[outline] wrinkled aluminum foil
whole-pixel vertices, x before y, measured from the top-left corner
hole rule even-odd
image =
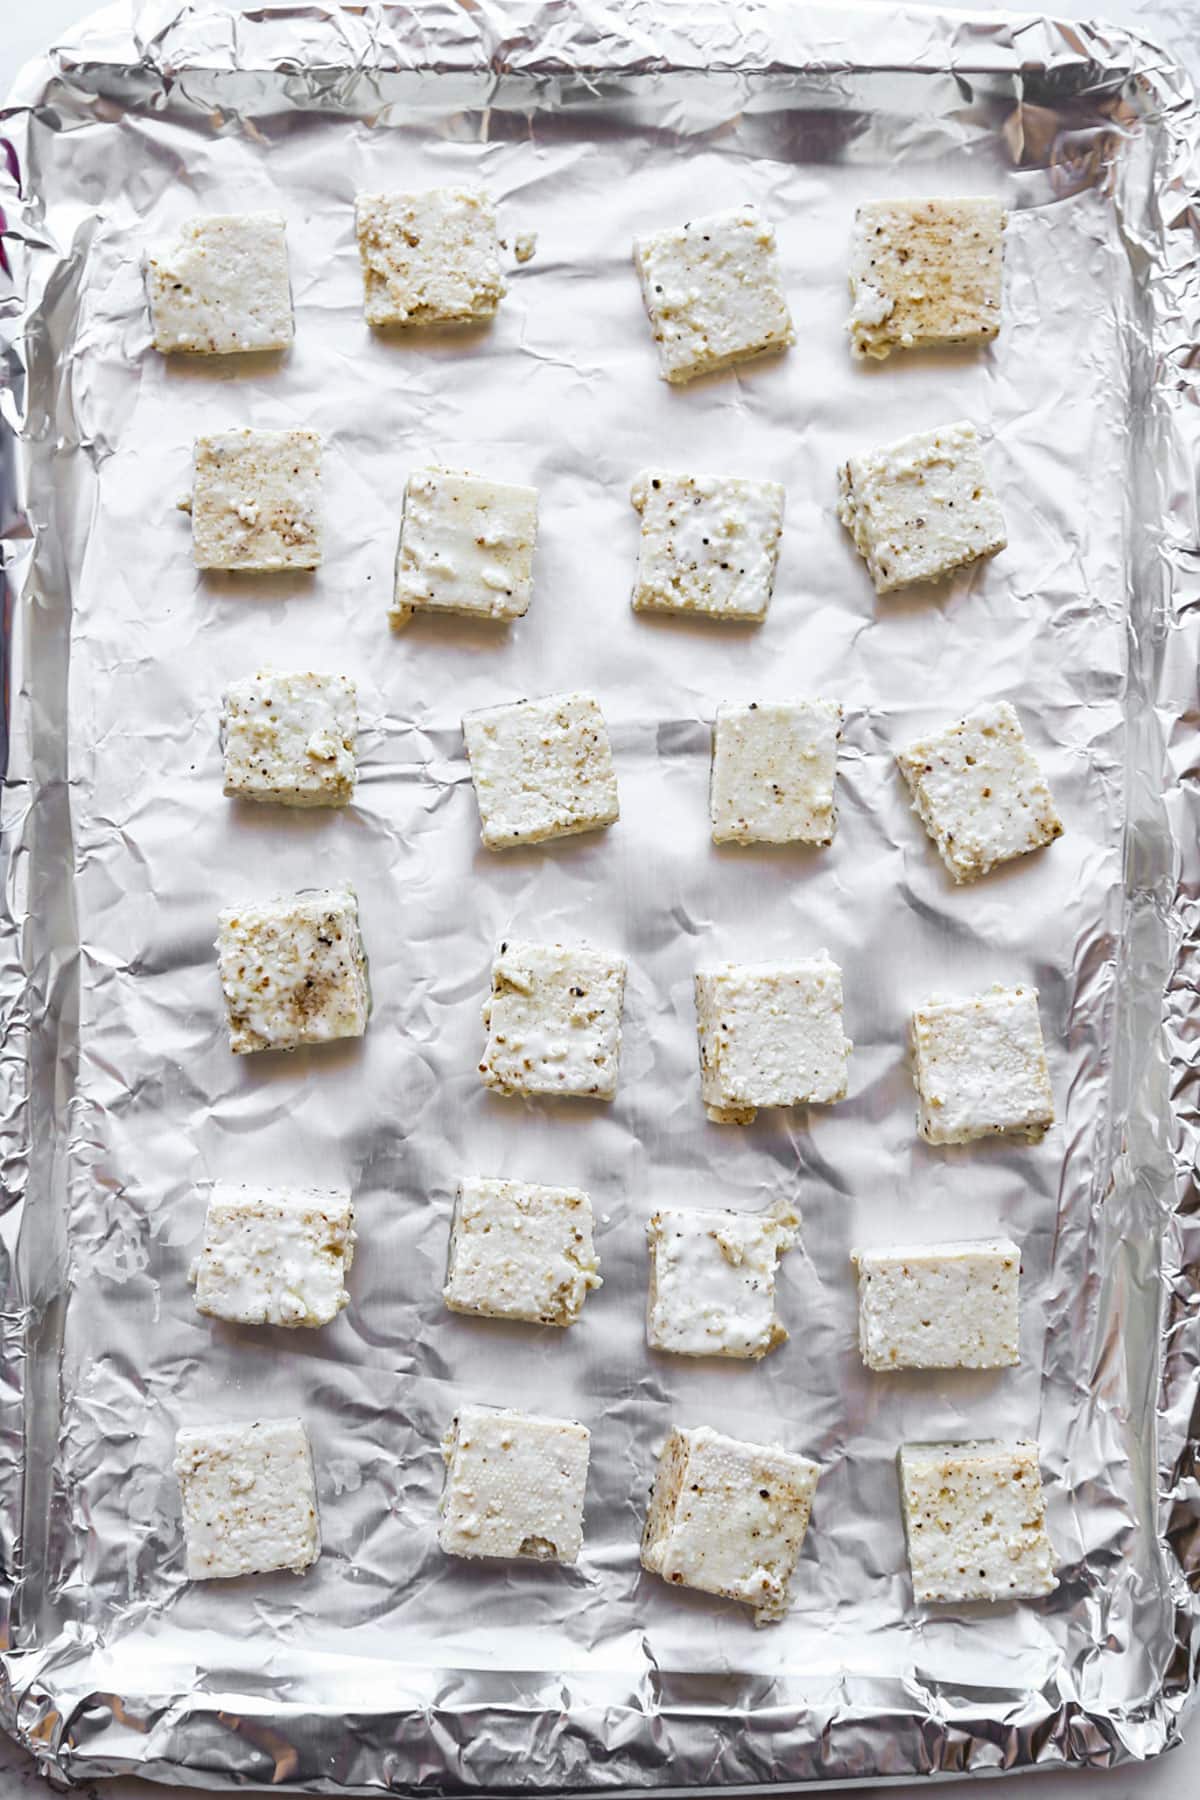
[[[237,16],[152,2],[109,10],[26,74],[4,117],[4,555],[9,633],[3,990],[0,1449],[3,1721],[60,1781],[128,1771],[199,1785],[276,1784],[317,1792],[740,1788],[1141,1759],[1174,1742],[1200,1646],[1196,965],[1200,826],[1197,748],[1198,131],[1186,78],[1149,44],[1054,21],[820,6],[599,4],[256,7]],[[777,1629],[641,1573],[637,1545],[655,1452],[674,1420],[787,1443],[824,1466],[791,1616]],[[1005,328],[994,350],[853,367],[843,340],[849,220],[866,196],[999,191],[1010,208]],[[905,1438],[1036,1436],[1062,1584],[1041,1603],[922,1611],[910,1598],[893,1457]],[[847,1102],[733,1129],[704,1122],[690,981],[697,962],[825,948],[843,965],[854,1057]],[[229,1055],[211,945],[221,905],[338,880],[358,889],[375,1006],[364,1042],[290,1058]],[[789,354],[676,392],[660,382],[629,252],[634,232],[749,198],[774,219],[799,339]],[[460,1564],[435,1546],[441,1430],[463,1398],[582,1417],[594,1433],[584,1555],[575,1569]],[[941,590],[877,599],[833,512],[841,456],[964,415],[978,423],[1012,540],[1001,557]],[[352,1186],[361,1237],[349,1311],[319,1334],[227,1329],[195,1313],[186,1277],[213,1179]],[[618,1102],[524,1105],[486,1093],[476,1072],[491,951],[506,932],[611,945],[631,962]],[[995,1232],[1023,1244],[1022,1366],[1007,1373],[869,1377],[856,1356],[851,1246]],[[299,1411],[315,1444],[325,1553],[309,1576],[188,1586],[170,1456],[179,1425]],[[747,630],[635,616],[627,605],[638,541],[628,484],[646,463],[781,478],[789,491],[779,581],[767,624]],[[783,1262],[780,1306],[792,1340],[760,1365],[693,1365],[646,1352],[644,1220],[657,1204],[762,1206],[783,1195],[804,1210],[803,1245]],[[539,235],[490,330],[378,340],[363,325],[353,194],[464,179],[491,189],[507,236]],[[385,615],[405,475],[434,458],[540,487],[542,519],[533,609],[507,633],[434,618],[392,636]],[[1043,1144],[933,1151],[917,1140],[905,1025],[915,1002],[997,981],[1038,983],[1060,1120]],[[568,1334],[452,1317],[439,1301],[453,1188],[463,1171],[581,1184],[593,1194],[605,1284]],[[458,721],[467,707],[583,685],[601,698],[615,741],[623,816],[610,832],[512,855],[483,852]],[[1062,842],[968,889],[953,889],[905,798],[893,749],[991,696],[1016,702],[1067,824]],[[139,264],[145,245],[194,211],[267,207],[287,214],[298,336],[285,359],[166,361],[151,351]],[[326,437],[327,561],[313,579],[199,577],[181,512],[196,433],[240,424],[317,426]],[[803,692],[839,697],[847,709],[837,840],[828,852],[713,849],[706,824],[709,724],[717,701]],[[222,799],[216,717],[225,680],[261,666],[335,668],[358,678],[366,724],[357,804],[331,817],[243,809]]]

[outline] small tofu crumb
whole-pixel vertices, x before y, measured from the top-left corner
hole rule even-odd
[[[860,1354],[865,1365],[875,1371],[916,1368],[988,1368],[1018,1365],[1020,1251],[1010,1239],[996,1239],[852,1251],[852,1260],[857,1270]]]
[[[795,340],[781,277],[773,228],[750,204],[635,239],[634,257],[650,322],[657,342],[662,376],[671,383],[681,383],[767,351],[785,348]]]
[[[710,801],[713,840],[718,843],[803,843],[823,846],[831,844],[836,827],[835,780],[843,713],[837,701],[818,699],[814,701],[721,703],[715,719]]]
[[[506,290],[501,276],[495,214],[491,199],[481,191],[463,188],[442,188],[422,192],[391,194],[360,194],[356,201],[356,229],[364,277],[364,302],[366,321],[375,328],[480,321],[493,317]]]
[[[369,1005],[365,957],[360,936],[356,896],[350,889],[313,891],[222,911],[219,916],[219,970],[228,1012],[231,1050],[237,1054],[296,1047],[364,1035]]]
[[[537,492],[533,488],[503,484],[473,475],[431,467],[411,474],[407,482],[390,617],[394,626],[406,624],[415,609],[463,614],[506,622],[524,615],[531,600],[533,561],[537,527]]]
[[[271,212],[242,215],[211,215],[190,219],[180,226],[177,238],[146,253],[145,274],[155,349],[162,353],[225,354],[281,350],[291,345],[294,330],[284,218]]]
[[[935,430],[919,433],[883,449],[849,458],[840,471],[839,519],[852,536],[879,594],[915,583],[945,579],[956,570],[1004,549],[1007,541],[1003,517],[978,452],[978,440],[973,424],[961,421]]]
[[[854,307],[848,325],[854,355],[884,359],[895,349],[985,342],[994,339],[1000,329],[1004,208],[996,198],[873,201],[857,208],[849,278]]]
[[[759,1107],[833,1103],[846,1097],[848,1077],[847,1059],[852,1046],[843,1031],[842,970],[823,951],[811,959],[752,965],[725,964],[696,972],[695,989],[700,1054],[702,1098],[712,1122],[749,1124]]]
[[[903,1445],[899,1453],[901,1496],[915,1600],[921,1603],[951,1603],[1041,1597],[1056,1589],[1054,1550],[1047,1535],[1038,1446],[1032,1442],[975,1442]]]
[[[536,252],[537,244],[537,234],[532,232],[526,232],[517,235],[514,242],[514,255],[518,264],[526,264],[532,259]]]
[[[575,692],[470,712],[463,719],[464,737],[481,818],[481,839],[488,849],[514,848],[605,827],[620,816],[617,785],[607,728],[598,704],[589,696]]]
[[[344,676],[308,672],[286,673],[265,671],[229,684],[224,696],[221,729],[224,752],[224,794],[228,797],[300,807],[343,805],[353,798],[356,779],[357,693],[354,681]]]
[[[766,616],[772,594],[784,508],[784,489],[777,483],[704,475],[680,475],[648,470],[637,477],[631,491],[632,503],[641,516],[638,571],[632,602],[635,610],[691,613],[733,622],[761,622]]]
[[[194,487],[191,508],[194,562],[200,569],[265,572],[318,567],[322,553],[320,494],[321,439],[311,430],[259,431],[244,429],[198,438],[195,447]]]
[[[501,944],[493,965],[491,993],[483,1008],[483,1023],[489,1035],[479,1069],[485,1085],[505,1095],[579,1096],[609,1101],[615,1097],[621,1040],[621,1018],[626,970],[625,958],[583,946],[543,945],[509,941]]]
[[[356,1239],[351,1198],[348,1192],[319,1192],[287,1188],[244,1187],[215,1183],[207,1210],[202,1248],[190,1271],[199,1312],[234,1323],[316,1328],[332,1321],[349,1302],[344,1280],[352,1263]]]
[[[320,1555],[320,1537],[311,1454],[305,1425],[296,1417],[245,1424],[215,1425],[178,1432],[174,1470],[180,1486],[188,1579],[228,1578],[287,1569],[300,1573]]]
[[[651,1348],[682,1355],[757,1359],[787,1340],[788,1333],[775,1314],[775,1278],[778,1261],[796,1242],[801,1217],[789,1204],[781,1201],[758,1215],[724,1210],[663,1209],[652,1214],[647,1229],[651,1260],[647,1336]]]
[[[583,1514],[591,1434],[580,1423],[464,1404],[453,1419],[442,1445],[447,1470],[437,1536],[443,1552],[465,1557],[528,1558],[574,1564],[582,1546]]]
[[[918,1127],[922,1136],[932,1144],[957,1144],[1005,1132],[1040,1141],[1055,1116],[1035,988],[1006,989],[998,985],[982,995],[959,1000],[933,999],[913,1014],[914,1077],[919,1100]]]
[[[602,1286],[593,1243],[593,1219],[590,1198],[580,1190],[489,1178],[464,1178],[460,1184],[454,1212],[444,1301],[451,1311],[567,1327],[578,1320],[588,1291]]]

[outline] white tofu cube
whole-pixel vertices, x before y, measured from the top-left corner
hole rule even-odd
[[[267,572],[289,569],[309,570],[318,566],[323,555],[320,498],[320,437],[311,430],[258,431],[243,429],[197,439],[195,447],[194,487],[191,503],[194,560],[198,569]]]
[[[714,731],[710,802],[713,841],[720,843],[780,843],[831,844],[836,826],[835,781],[843,714],[840,704],[819,698],[813,701],[724,703],[717,708]]]
[[[579,1423],[466,1404],[459,1409],[442,1443],[447,1469],[437,1538],[444,1553],[472,1558],[527,1558],[575,1564],[582,1544],[583,1513],[590,1447],[590,1432]]]
[[[734,1440],[708,1427],[673,1430],[662,1451],[652,1489],[641,1549],[642,1566],[667,1581],[753,1606],[756,1625],[782,1620],[791,1604],[791,1584],[808,1525],[820,1469],[816,1464],[777,1445],[761,1446]]]
[[[228,797],[300,807],[344,805],[353,797],[356,780],[357,692],[354,681],[344,676],[309,672],[285,673],[266,671],[231,683],[224,695],[221,728],[224,756],[224,794]]]
[[[294,333],[285,223],[280,215],[260,213],[244,215],[216,215],[194,218],[182,224],[177,238],[146,254],[145,274],[155,349],[163,353],[229,354],[279,350],[291,345]]]
[[[287,1569],[300,1573],[320,1555],[320,1537],[311,1453],[306,1428],[298,1417],[180,1430],[176,1440],[175,1472],[180,1488],[189,1580],[228,1578]]]
[[[839,516],[867,565],[877,593],[889,592],[914,583],[941,580],[958,569],[1002,550],[1007,541],[1003,517],[980,458],[976,431],[970,423],[962,422],[919,433],[885,448],[849,458],[840,471]]]
[[[795,340],[782,282],[773,228],[752,205],[747,205],[635,239],[634,255],[647,311],[659,351],[661,373],[668,382],[681,383],[767,351],[781,349]]]
[[[1020,1249],[1009,1239],[999,1239],[852,1251],[858,1286],[859,1346],[863,1362],[870,1370],[984,1368],[1015,1366],[1019,1361],[1018,1291],[1020,1271]]]
[[[203,1245],[190,1273],[199,1312],[234,1324],[318,1327],[332,1321],[349,1300],[344,1279],[352,1263],[356,1238],[349,1192],[319,1192],[286,1188],[244,1187],[216,1183],[207,1206]]]
[[[1054,1552],[1047,1531],[1037,1443],[1032,1442],[971,1441],[963,1443],[909,1444],[898,1452],[901,1494],[914,1596],[918,1602],[951,1603],[1041,1597],[1056,1589]]]
[[[984,342],[995,338],[1000,329],[1004,208],[996,198],[940,199],[873,201],[857,208],[849,275],[853,306],[848,328],[854,355],[883,359],[894,349]]]
[[[1007,702],[985,704],[967,717],[900,752],[896,758],[911,792],[913,805],[956,883],[970,882],[1004,862],[1040,848],[1062,835],[1063,827],[1043,775],[1028,747],[1015,711]]]
[[[231,1050],[238,1054],[311,1045],[364,1035],[369,1005],[365,956],[360,936],[356,896],[348,889],[311,891],[222,911],[219,916],[219,972],[228,1011]]]
[[[465,473],[431,468],[414,472],[408,478],[396,563],[393,601],[389,613],[393,625],[405,625],[416,610],[457,613],[506,622],[524,615],[530,603],[537,522],[537,492],[534,488],[504,484]]]
[[[360,194],[356,201],[356,230],[364,277],[364,304],[367,323],[376,328],[487,320],[493,316],[506,289],[501,277],[495,212],[490,198],[480,190],[460,188],[442,188],[420,192]]]
[[[1039,1142],[1055,1117],[1035,988],[1006,989],[998,985],[983,995],[957,1000],[933,999],[913,1014],[914,1077],[919,1101],[918,1130],[932,1144],[960,1144],[997,1134],[1018,1134]]]
[[[757,1214],[723,1210],[662,1209],[651,1216],[647,1229],[651,1260],[647,1331],[648,1342],[653,1349],[684,1355],[758,1359],[787,1340],[788,1333],[775,1314],[775,1279],[778,1260],[797,1242],[800,1215],[784,1202],[773,1207]]]
[[[631,490],[632,503],[641,516],[638,572],[632,603],[635,610],[689,613],[734,622],[762,622],[771,599],[783,519],[784,489],[776,483],[706,475],[681,475],[648,470],[637,477]]]
[[[842,974],[824,950],[811,959],[750,965],[725,964],[696,972],[695,983],[702,1093],[708,1117],[715,1122],[749,1124],[759,1107],[834,1103],[847,1095],[849,1042],[843,1030]]]
[[[602,1286],[593,1241],[593,1218],[590,1198],[581,1190],[490,1178],[464,1178],[460,1184],[453,1217],[444,1301],[455,1312],[567,1327],[578,1320],[588,1291]]]
[[[576,1096],[610,1101],[616,1095],[626,963],[623,957],[579,945],[544,945],[510,941],[501,944],[493,964],[491,993],[481,1014],[489,1036],[479,1068],[485,1085],[506,1095]]]
[[[619,817],[618,791],[607,727],[597,702],[588,695],[574,692],[469,712],[463,719],[464,737],[480,814],[482,843],[491,850],[520,847],[608,826]]]

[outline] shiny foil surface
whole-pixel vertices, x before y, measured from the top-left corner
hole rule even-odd
[[[741,1789],[1141,1759],[1171,1744],[1197,1669],[1200,1561],[1196,932],[1198,893],[1197,122],[1188,82],[1165,54],[1126,35],[1046,19],[778,4],[259,5],[236,15],[154,1],[110,9],[26,73],[3,116],[4,555],[9,643],[4,844],[0,1434],[3,1721],[61,1782],[132,1770],[168,1781],[341,1793]],[[637,1549],[655,1454],[673,1422],[786,1444],[823,1467],[788,1620],[756,1631],[746,1611],[644,1575]],[[850,224],[858,201],[919,193],[1000,193],[1009,209],[1003,333],[990,349],[852,364],[844,333]],[[905,1439],[1037,1438],[1061,1586],[1036,1603],[919,1609],[907,1574],[894,1455]],[[701,1106],[691,977],[697,965],[825,950],[844,969],[851,1091],[842,1105],[711,1126]],[[374,1006],[364,1041],[291,1056],[230,1055],[212,945],[221,906],[346,881],[358,890]],[[630,255],[632,235],[750,199],[773,220],[798,339],[791,351],[675,391],[661,381]],[[465,1399],[582,1419],[593,1433],[583,1555],[577,1567],[464,1563],[436,1547],[442,1430]],[[961,416],[974,420],[1008,524],[1008,550],[943,586],[878,599],[834,512],[843,456]],[[196,1313],[187,1279],[212,1181],[352,1187],[360,1236],[348,1310],[319,1333],[227,1328]],[[1003,1372],[870,1376],[857,1356],[852,1247],[1007,1232],[1023,1249],[1021,1367]],[[630,962],[616,1103],[524,1103],[487,1093],[476,1074],[493,946],[508,934],[618,948]],[[312,1434],[325,1553],[309,1575],[187,1585],[172,1453],[179,1426],[300,1413]],[[759,1364],[690,1362],[646,1350],[646,1219],[657,1205],[762,1207],[782,1197],[803,1211],[802,1244],[782,1262],[778,1303],[791,1340]],[[788,507],[773,606],[759,628],[633,615],[634,475],[647,466],[780,479]],[[614,739],[622,817],[609,831],[499,856],[483,851],[459,722],[466,708],[581,687],[598,697]],[[592,1194],[604,1283],[569,1332],[454,1317],[440,1301],[455,1181],[466,1172],[582,1186]],[[1059,1120],[1044,1141],[932,1150],[917,1138],[906,1023],[916,1003],[993,984],[1037,983]],[[509,630],[429,616],[394,634],[385,618],[405,477],[434,460],[540,489],[534,604]],[[489,328],[378,338],[363,324],[355,192],[481,182],[498,202],[510,290]],[[1066,823],[1058,844],[955,889],[909,805],[894,750],[990,698],[1014,701]],[[152,350],[140,266],[145,247],[197,212],[264,209],[286,214],[298,334],[284,357],[165,360]],[[314,577],[199,576],[181,511],[200,431],[313,426],[325,436],[326,559]],[[837,837],[829,850],[713,847],[706,813],[711,721],[720,700],[825,695],[845,705]],[[294,814],[223,799],[217,723],[224,683],[261,667],[332,669],[358,680],[363,724],[358,797],[343,813]]]

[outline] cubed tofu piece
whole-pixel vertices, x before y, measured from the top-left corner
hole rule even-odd
[[[444,1300],[451,1311],[567,1327],[578,1320],[587,1292],[602,1285],[593,1242],[593,1216],[589,1195],[577,1189],[490,1178],[464,1178],[460,1184],[453,1216]]]
[[[775,1278],[778,1261],[796,1242],[800,1221],[799,1213],[780,1201],[766,1211],[752,1214],[727,1210],[663,1209],[652,1214],[647,1229],[651,1261],[647,1330],[648,1342],[653,1349],[684,1355],[758,1359],[787,1340],[788,1333],[775,1314]]]
[[[718,843],[778,843],[831,844],[836,826],[835,781],[843,712],[837,701],[818,699],[813,701],[722,703],[717,711],[714,729],[710,803],[713,840]]]
[[[919,1133],[931,1144],[959,1144],[998,1134],[1017,1134],[1038,1142],[1054,1121],[1055,1114],[1035,988],[1006,989],[998,985],[982,995],[957,1000],[933,999],[913,1013],[912,1032]]]
[[[330,1322],[349,1301],[344,1279],[352,1263],[356,1239],[350,1193],[215,1184],[208,1203],[202,1248],[190,1271],[199,1312],[233,1323],[290,1327],[318,1327]]]
[[[1038,1447],[1034,1442],[973,1441],[962,1443],[909,1444],[898,1452],[901,1494],[914,1596],[918,1602],[951,1603],[1041,1597],[1056,1589],[1054,1550],[1047,1534]]]
[[[791,1602],[791,1583],[808,1525],[820,1469],[818,1465],[777,1445],[760,1446],[735,1440],[707,1427],[673,1430],[659,1457],[641,1547],[642,1566],[668,1581],[753,1606],[756,1626],[783,1619]]]
[[[464,737],[480,814],[482,843],[491,850],[520,847],[604,827],[619,818],[617,783],[607,728],[597,701],[584,693],[568,693],[469,712],[463,719]]]
[[[860,1355],[870,1370],[984,1368],[1015,1366],[1019,1361],[1018,1290],[1021,1252],[1010,1239],[996,1239],[852,1251],[852,1260],[857,1270]]]
[[[634,239],[634,259],[654,337],[658,345],[661,374],[669,382],[682,383],[767,351],[782,349],[795,340],[783,286],[773,228],[751,204],[743,206]]]
[[[1063,828],[1044,777],[1028,747],[1016,713],[1008,702],[987,703],[965,718],[900,752],[896,758],[912,794],[912,803],[956,883],[975,880],[1002,863],[1042,847],[1061,835]]]
[[[219,970],[228,1012],[231,1050],[236,1054],[294,1048],[364,1035],[369,1007],[366,962],[360,935],[356,896],[350,889],[311,891],[222,911],[219,916]]]
[[[850,279],[853,308],[848,326],[853,353],[858,357],[886,358],[893,349],[978,343],[994,339],[1000,329],[1003,239],[1007,213],[996,198],[938,199],[874,201],[857,208],[851,254]]]
[[[696,972],[695,983],[702,1093],[708,1117],[715,1122],[749,1124],[759,1107],[828,1104],[843,1099],[847,1093],[849,1042],[843,1030],[842,974],[824,950],[811,959],[748,965],[725,964]]]
[[[489,1036],[479,1068],[485,1085],[505,1095],[576,1096],[610,1101],[616,1095],[626,963],[623,957],[581,945],[535,944],[509,941],[501,944],[492,969],[492,990],[481,1015]]]
[[[320,1537],[313,1467],[307,1431],[300,1418],[282,1418],[246,1424],[224,1424],[179,1431],[176,1441],[175,1472],[180,1487],[188,1579],[195,1580],[236,1577],[282,1570],[303,1571],[320,1556]]]
[[[839,516],[865,561],[877,592],[884,593],[915,583],[945,579],[956,570],[1004,549],[1007,541],[1002,512],[987,479],[973,424],[958,422],[938,429],[922,432],[880,450],[850,457],[840,470]]]
[[[506,622],[524,615],[530,603],[537,524],[537,491],[529,487],[504,484],[470,474],[429,467],[408,477],[396,564],[393,601],[389,613],[393,625],[407,624],[414,610],[456,613]]]
[[[437,1538],[444,1553],[473,1558],[525,1558],[574,1564],[582,1546],[583,1515],[591,1436],[583,1424],[476,1405],[463,1405],[453,1419],[442,1446],[447,1469]]]
[[[346,676],[319,673],[266,671],[231,683],[224,695],[221,729],[224,753],[224,792],[227,797],[302,807],[345,805],[353,796],[356,781],[357,693],[355,682]]]
[[[766,616],[772,593],[784,510],[784,489],[777,483],[704,475],[683,475],[648,470],[637,477],[631,490],[632,503],[641,516],[638,573],[632,601],[635,610],[689,613],[732,622],[761,622]]]
[[[284,218],[274,213],[196,217],[182,224],[176,239],[147,253],[145,271],[154,345],[161,353],[229,354],[281,350],[291,345],[294,329]]]
[[[500,271],[496,218],[491,199],[482,191],[465,188],[441,188],[421,192],[390,194],[360,194],[356,201],[356,230],[364,277],[364,306],[367,323],[376,328],[480,321],[492,318],[505,291]]]
[[[316,432],[304,429],[265,431],[244,429],[198,438],[195,447],[194,487],[191,503],[194,562],[200,569],[253,572],[314,569],[323,555],[320,492],[321,440]]]

